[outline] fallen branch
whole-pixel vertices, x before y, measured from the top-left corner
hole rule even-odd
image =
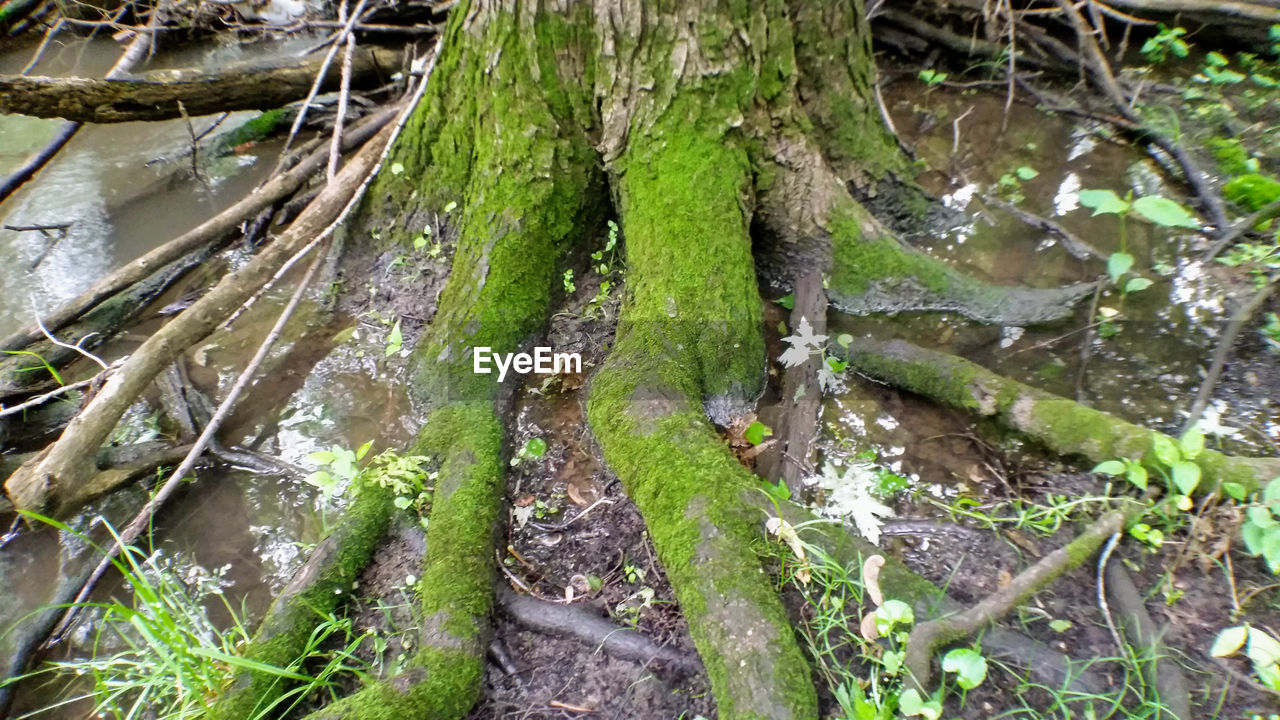
[[[962,358],[922,348],[900,340],[883,342],[861,337],[850,344],[849,363],[858,371],[874,379],[926,396],[936,401],[993,418],[1035,440],[1060,455],[1082,457],[1093,463],[1119,458],[1141,459],[1152,469],[1160,467],[1152,452],[1153,438],[1159,433],[1078,403],[1001,376]],[[1202,470],[1202,481],[1195,492],[1210,493],[1223,481],[1238,482],[1252,493],[1274,477],[1280,476],[1280,459],[1231,456],[1207,449],[1196,459]]]
[[[242,268],[222,278],[213,289],[150,337],[105,385],[39,462],[26,465],[10,477],[5,485],[11,502],[19,509],[38,509],[53,505],[60,511],[71,509],[60,504],[60,496],[73,494],[91,471],[82,461],[102,444],[130,404],[158,374],[190,346],[208,335],[291,257],[311,241],[328,236],[376,165],[391,134],[388,127],[346,164],[335,182],[328,184],[310,207],[284,232]]]
[[[236,232],[240,223],[292,194],[318,170],[324,167],[328,156],[328,147],[321,151],[314,150],[289,171],[276,177],[227,209],[184,234],[152,250],[100,280],[87,290],[43,317],[45,325],[53,331],[57,331],[108,298],[147,278],[156,270],[207,244]],[[344,134],[344,149],[353,149],[368,140],[394,117],[399,109],[397,105],[367,117]],[[0,341],[0,350],[20,350],[43,336],[38,326],[33,323]]]
[[[210,420],[178,466],[128,526],[116,536],[116,542],[94,570],[55,629],[53,635],[60,635],[70,624],[97,582],[112,564],[117,555],[124,547],[133,543],[151,523],[156,512],[176,490],[196,463],[234,407],[240,396],[249,385],[270,350],[283,332],[285,325],[292,316],[320,265],[323,255],[317,255],[275,323]]]
[[[176,104],[181,101],[190,115],[197,116],[240,110],[267,110],[277,108],[306,97],[322,61],[313,59],[274,66],[251,64],[226,67],[215,73],[198,70],[166,70],[125,78],[122,74],[107,80],[38,77],[0,76],[0,113],[13,113],[46,118],[58,117],[77,122],[109,123],[174,119],[182,116]],[[401,67],[401,53],[383,49],[360,49],[353,57],[351,81],[353,87],[370,88],[383,84],[391,69]],[[321,90],[336,89],[340,82],[340,70],[330,69],[321,76]],[[138,38],[150,38],[151,33],[140,33]]]
[[[1037,592],[1043,589],[1063,574],[1077,566],[1096,551],[1108,537],[1123,530],[1126,520],[1126,512],[1112,511],[1101,517],[1067,545],[1052,552],[1013,579],[1010,583],[963,612],[919,624],[911,632],[905,652],[904,664],[911,684],[925,696],[930,694],[933,655],[942,646],[969,636],[996,621]]]
[[[1106,592],[1110,604],[1115,606],[1119,619],[1119,626],[1123,629],[1135,651],[1143,653],[1135,658],[1142,669],[1149,685],[1161,702],[1163,712],[1161,717],[1168,717],[1172,720],[1192,720],[1191,702],[1186,678],[1177,661],[1170,658],[1162,640],[1163,631],[1157,631],[1157,626],[1145,608],[1143,593],[1139,592],[1130,574],[1120,562],[1108,563],[1105,570]]]

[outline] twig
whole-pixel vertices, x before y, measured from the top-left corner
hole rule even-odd
[[[17,405],[10,407],[4,407],[0,404],[0,417],[4,417],[18,413],[41,404],[68,392],[87,386],[97,381],[103,376],[101,372],[87,379],[61,386],[51,391],[31,398]]]
[[[1094,322],[1097,312],[1104,283],[1100,277],[1091,302],[1088,318],[1089,324],[1084,329],[1085,335],[1082,339],[1080,350],[1080,364],[1077,374],[1075,392],[1077,402],[1085,404],[1084,389],[1088,365],[1092,354],[1093,330],[1099,323]]]
[[[1182,429],[1184,434],[1198,422],[1206,407],[1224,367],[1226,359],[1243,325],[1262,305],[1275,289],[1277,283],[1280,279],[1280,273],[1268,279],[1267,284],[1259,290],[1243,305],[1230,318],[1217,347],[1209,369],[1197,393],[1188,413],[1188,417]]]
[[[176,490],[196,463],[251,381],[272,347],[282,334],[286,324],[293,314],[320,265],[323,256],[317,255],[274,325],[232,387],[184,459],[161,486],[159,490],[130,523],[116,538],[116,542],[94,570],[51,634],[51,638],[58,638],[64,633],[76,616],[80,605],[86,601],[92,589],[111,565],[113,560],[124,547],[133,543],[150,523],[155,513]]]
[[[1033,213],[993,196],[983,196],[986,202],[997,207],[1014,216],[1025,224],[1055,234],[1062,242],[1063,248],[1074,257],[1081,260],[1086,260],[1093,258],[1105,260],[1107,256],[1057,222]]]
[[[191,120],[182,101],[178,99],[177,104],[180,114],[186,125],[190,140],[191,164],[191,170],[194,177],[204,187],[206,191],[212,193],[212,188],[199,170],[198,151],[198,138]]]
[[[44,325],[37,314],[35,321],[43,334],[51,343],[57,346],[72,350],[96,363],[105,371],[109,369],[108,364],[100,358],[87,350],[81,347],[80,344],[97,333],[90,333],[84,336],[74,345],[58,340]]]
[[[1214,243],[1201,258],[1206,262],[1212,260],[1232,243],[1261,222],[1275,218],[1280,215],[1280,200],[1275,200],[1247,217],[1228,228],[1224,229],[1222,233]]]
[[[340,43],[335,43],[328,51],[319,69],[307,96],[302,103],[291,127],[281,151],[279,160],[270,175],[273,176],[281,172],[289,149],[304,121],[308,110],[317,95]],[[356,8],[349,18],[347,23],[338,34],[340,40],[345,38],[362,13],[367,0],[359,0]]]
[[[24,66],[20,72],[21,75],[28,75],[37,65],[54,37],[61,29],[65,21],[64,17],[59,19],[47,29],[39,45],[28,63]]]
[[[1112,554],[1123,534],[1117,532],[1111,536],[1100,555],[1097,565],[1096,577],[1097,583],[1097,601],[1113,641],[1120,656],[1125,656],[1125,645],[1116,626],[1107,600],[1106,589],[1106,568]]]
[[[346,39],[341,74],[339,97],[337,105],[331,142],[327,176],[330,181],[335,177],[340,156],[340,146],[343,127],[348,104],[352,59],[355,46],[355,35],[348,33]]]
[[[960,613],[920,624],[911,632],[905,653],[904,664],[912,685],[924,695],[928,695],[932,676],[932,659],[937,648],[946,643],[966,637],[997,620],[1029,597],[1090,556],[1107,538],[1123,530],[1129,515],[1138,510],[1110,512],[1098,519],[1067,545],[1052,552],[1018,575],[1007,585]]]

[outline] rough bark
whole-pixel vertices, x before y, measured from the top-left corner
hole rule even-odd
[[[276,66],[253,64],[227,67],[215,73],[198,70],[162,70],[126,78],[108,80],[13,76],[0,76],[0,113],[19,114],[47,118],[61,118],[78,122],[104,123],[163,120],[182,117],[180,102],[190,117],[237,110],[269,110],[305,98],[320,67],[320,59],[309,59]],[[386,82],[388,77],[400,68],[401,57],[398,52],[380,49],[360,49],[353,57],[351,81],[353,88],[370,88]],[[342,69],[335,65],[326,73],[322,90],[337,89]]]

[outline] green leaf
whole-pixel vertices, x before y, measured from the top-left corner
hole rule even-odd
[[[365,457],[375,442],[373,440],[369,440],[358,448],[356,452],[356,460],[361,460]]]
[[[1241,535],[1247,552],[1252,556],[1260,556],[1265,548],[1267,538],[1269,534],[1265,528],[1250,522],[1244,524],[1241,529]]]
[[[1135,462],[1128,465],[1126,477],[1129,482],[1140,489],[1145,490],[1148,486],[1148,473],[1145,467],[1140,464]]]
[[[1100,463],[1091,470],[1092,473],[1098,473],[1113,476],[1118,475],[1124,472],[1126,467],[1124,462],[1120,460],[1111,460]]]
[[[749,425],[744,432],[744,438],[754,446],[760,445],[763,441],[765,437],[773,434],[771,429],[763,423],[757,420]]]
[[[1275,574],[1280,574],[1280,531],[1273,530],[1264,537],[1261,556],[1267,564],[1269,571]]]
[[[875,612],[877,630],[881,636],[888,636],[896,625],[910,626],[914,621],[914,613],[911,606],[899,600],[889,599]]]
[[[1200,225],[1186,208],[1173,200],[1160,196],[1145,196],[1135,200],[1132,204],[1132,208],[1137,214],[1153,223],[1165,227],[1178,227],[1192,229],[1199,229]]]
[[[787,294],[776,301],[779,305],[788,310],[794,309],[794,294]]]
[[[388,336],[384,353],[384,357],[389,357],[400,352],[403,340],[400,321],[398,318]]]
[[[1249,633],[1248,625],[1241,625],[1223,629],[1216,637],[1210,649],[1210,654],[1214,657],[1225,657],[1233,655],[1242,647]]]
[[[335,459],[335,455],[332,451],[326,450],[320,450],[312,452],[307,455],[307,459],[312,462],[323,465],[331,464]]]
[[[899,697],[899,711],[904,715],[909,717],[918,716],[931,720],[938,720],[942,712],[940,700],[934,700],[924,701],[915,688],[908,688]]]
[[[1274,517],[1268,508],[1259,506],[1252,506],[1246,509],[1246,516],[1249,523],[1264,530],[1274,528],[1279,524]]]
[[[396,508],[403,510],[408,508],[412,503],[412,499],[404,496],[398,496],[394,498],[393,503]]]
[[[1280,642],[1265,631],[1259,628],[1250,627],[1248,645],[1246,649],[1246,656],[1257,665],[1271,665],[1280,662]]]
[[[541,459],[545,454],[547,450],[547,443],[542,437],[535,437],[528,440],[524,447],[524,452],[535,459]]]
[[[896,675],[901,668],[904,657],[904,652],[900,651],[885,651],[880,661],[884,664],[885,672],[889,675]]]
[[[1275,502],[1280,502],[1280,478],[1274,478],[1268,483],[1263,492],[1263,501],[1268,504]]]
[[[1054,632],[1061,633],[1065,632],[1073,627],[1073,623],[1071,621],[1063,619],[1055,619],[1048,622],[1049,626]]]
[[[1146,289],[1152,285],[1154,282],[1146,278],[1139,277],[1135,277],[1128,280],[1124,287],[1124,292],[1126,293],[1138,292]]]
[[[1107,270],[1108,274],[1113,282],[1117,282],[1134,264],[1134,257],[1130,254],[1123,252],[1115,252],[1108,259]]]
[[[853,340],[853,337],[849,334],[839,334],[836,339],[837,344],[842,347],[847,348],[849,347]]]
[[[1084,189],[1077,192],[1078,199],[1081,205],[1094,210],[1093,215],[1110,214],[1122,214],[1128,211],[1130,204],[1118,196],[1114,191],[1107,189]]]
[[[1201,469],[1197,464],[1187,461],[1178,461],[1172,465],[1172,481],[1182,494],[1190,495],[1198,485],[1201,477]]]
[[[1159,434],[1153,435],[1153,453],[1156,459],[1164,466],[1171,466],[1176,462],[1181,459],[1180,452],[1176,444],[1169,437]]]
[[[975,688],[983,682],[987,673],[987,661],[979,651],[969,648],[957,648],[948,652],[943,658],[942,667],[945,672],[957,673],[957,682],[962,689],[969,690]]]
[[[390,169],[391,174],[395,176],[401,175],[405,169],[403,164],[399,162],[395,162],[391,164]]]
[[[1238,501],[1243,501],[1245,497],[1245,488],[1242,484],[1233,482],[1224,482],[1221,486],[1224,492],[1230,497]]]
[[[1182,457],[1188,460],[1193,460],[1201,454],[1205,446],[1205,440],[1203,432],[1200,429],[1199,424],[1196,424],[1179,438],[1179,446],[1181,451]]]
[[[456,201],[451,201],[444,206],[443,211],[446,215],[450,213],[457,208],[458,205]]]
[[[1035,169],[1028,166],[1021,166],[1015,169],[1015,174],[1022,180],[1030,180],[1038,176],[1040,174]]]
[[[1229,64],[1229,60],[1222,54],[1216,51],[1210,51],[1206,56],[1206,63],[1213,67],[1224,67]]]

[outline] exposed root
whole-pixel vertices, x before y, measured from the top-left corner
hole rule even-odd
[[[910,682],[926,697],[931,691],[933,654],[943,645],[971,635],[1002,617],[1033,594],[1043,589],[1064,573],[1077,566],[1094,553],[1107,538],[1125,528],[1126,512],[1110,512],[1103,516],[1067,545],[1054,551],[1017,576],[1007,585],[972,607],[960,613],[918,624],[911,632],[905,653],[904,664]]]
[[[684,672],[695,671],[700,665],[697,659],[669,648],[658,645],[644,635],[592,612],[584,605],[555,603],[516,593],[504,584],[498,586],[498,601],[503,610],[518,622],[544,633],[572,637],[610,655],[643,663],[654,662]]]
[[[1190,720],[1196,716],[1192,712],[1187,680],[1178,662],[1169,657],[1166,647],[1162,641],[1163,630],[1159,629],[1145,608],[1143,593],[1139,592],[1130,574],[1119,561],[1108,564],[1105,571],[1107,596],[1110,604],[1116,608],[1120,626],[1128,637],[1131,645],[1155,694],[1161,701],[1163,712],[1161,717],[1168,717],[1172,720]]]
[[[1158,468],[1152,449],[1155,432],[1069,400],[998,375],[962,358],[925,349],[900,340],[885,342],[860,337],[851,344],[848,361],[859,371],[875,379],[925,396],[935,401],[993,418],[1036,440],[1060,455],[1082,457],[1094,463],[1117,458],[1141,459],[1152,468]],[[1202,480],[1195,492],[1210,493],[1223,481],[1240,483],[1248,494],[1260,488],[1273,477],[1280,476],[1280,459],[1231,456],[1207,449],[1196,459],[1202,470]]]
[[[978,321],[1004,325],[1027,325],[1069,318],[1076,303],[1094,290],[1094,283],[1080,283],[1063,288],[1045,289],[996,286],[979,282],[895,239],[848,191],[806,139],[781,138],[771,147],[773,184],[761,193],[761,218],[772,238],[756,252],[763,269],[777,280],[781,267],[812,267],[829,274],[828,297],[837,308],[855,314],[933,310],[956,312]]]

